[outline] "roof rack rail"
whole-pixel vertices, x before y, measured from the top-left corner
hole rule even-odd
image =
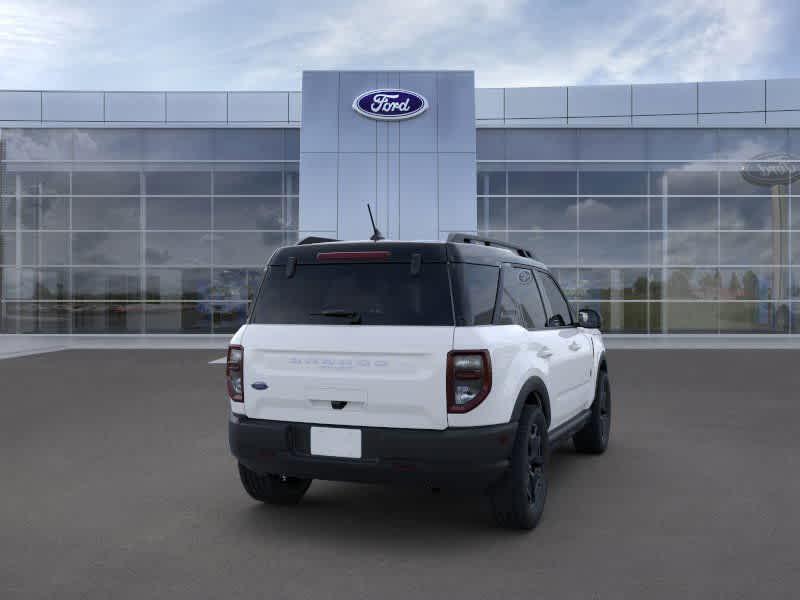
[[[341,241],[333,238],[329,238],[314,236],[308,236],[299,241],[298,241],[296,245],[302,245]]]
[[[448,242],[473,244],[502,248],[514,252],[520,256],[536,260],[535,256],[529,249],[506,242],[490,238],[464,233],[450,233],[447,239]]]

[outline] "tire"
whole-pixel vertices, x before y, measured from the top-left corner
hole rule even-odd
[[[256,500],[271,504],[282,505],[294,505],[300,501],[308,489],[311,483],[312,479],[303,479],[271,474],[260,475],[239,463],[238,468],[241,482],[246,492]]]
[[[491,493],[491,500],[494,519],[499,525],[513,529],[530,530],[536,527],[543,513],[547,492],[547,484],[545,469],[549,452],[548,448],[547,425],[544,414],[538,406],[528,405],[524,409],[520,418],[511,458],[511,464],[506,477]]]
[[[610,438],[611,420],[611,397],[609,379],[606,371],[602,370],[598,372],[598,377],[595,398],[591,407],[591,418],[585,426],[573,436],[573,442],[578,452],[592,454],[602,454],[606,449]]]

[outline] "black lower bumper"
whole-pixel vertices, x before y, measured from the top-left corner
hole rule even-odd
[[[310,454],[310,424],[250,419],[231,413],[229,425],[229,439],[232,452],[239,462],[254,472],[280,474],[304,478],[364,482],[414,482],[433,486],[462,487],[484,487],[500,479],[508,467],[517,426],[517,422],[483,427],[455,428],[440,430],[419,430],[362,427],[362,459],[354,459],[319,456]]]

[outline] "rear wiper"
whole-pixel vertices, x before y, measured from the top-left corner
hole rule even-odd
[[[361,324],[361,317],[360,313],[343,309],[327,309],[320,312],[313,312],[309,314],[312,316],[321,316],[332,317],[351,318],[351,324]]]

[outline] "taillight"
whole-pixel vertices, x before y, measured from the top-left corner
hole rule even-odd
[[[460,350],[449,352],[447,361],[447,408],[449,413],[464,413],[473,409],[487,397],[491,389],[491,364],[489,352],[485,350]]]
[[[241,345],[230,345],[228,349],[226,370],[227,388],[230,399],[235,402],[244,402],[243,391],[243,366],[244,350]]]

